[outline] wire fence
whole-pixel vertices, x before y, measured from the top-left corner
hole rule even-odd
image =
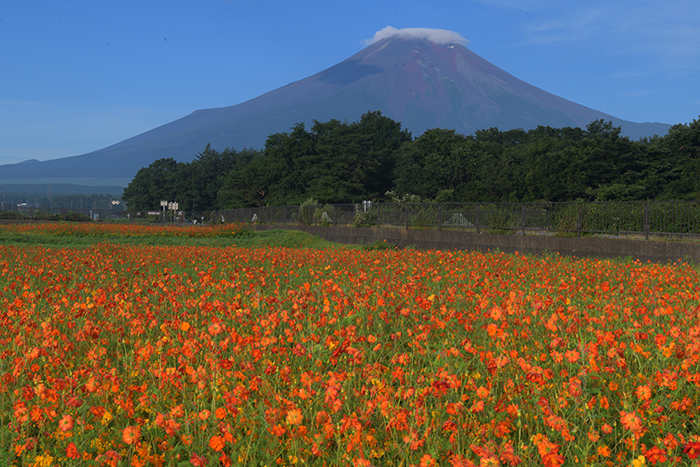
[[[633,236],[668,236],[689,237],[700,236],[700,202],[581,202],[483,203],[377,203],[365,202],[358,204],[343,204],[288,206],[281,206],[215,211],[212,215],[220,221],[250,223],[320,225],[342,225],[360,227],[429,228],[494,233],[550,234],[578,236],[590,235]]]
[[[62,208],[25,208],[3,211],[2,217],[30,219],[121,222],[143,222],[208,224],[217,223],[261,223],[283,225],[305,225],[406,228],[448,230],[460,230],[483,233],[554,234],[576,236],[594,235],[639,236],[647,239],[651,236],[700,237],[700,202],[589,202],[475,203],[373,203],[368,201],[357,204],[344,204],[276,206],[214,211],[172,211],[166,210],[138,211],[114,209],[96,210],[70,210]]]
[[[25,206],[10,206],[0,211],[0,219],[56,220],[77,221],[131,222],[164,223],[170,223],[181,224],[185,223],[204,224],[217,223],[216,219],[212,218],[212,211],[184,211],[164,210],[140,211],[126,210],[122,208],[104,209],[72,209],[61,207],[44,208]]]

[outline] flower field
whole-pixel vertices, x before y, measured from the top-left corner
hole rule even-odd
[[[246,231],[240,224],[224,224],[206,227],[191,225],[184,227],[179,225],[139,224],[118,223],[114,224],[82,223],[58,223],[24,224],[19,223],[0,226],[0,232],[7,233],[52,235],[62,237],[66,236],[121,237],[143,237],[147,236],[195,238],[208,237],[234,236]]]
[[[306,465],[331,466],[700,465],[700,274],[690,266],[509,255],[501,253],[334,249],[174,247],[98,243],[86,248],[0,247],[0,457],[1,465],[132,466]]]

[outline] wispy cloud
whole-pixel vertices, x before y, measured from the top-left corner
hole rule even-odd
[[[680,3],[652,2],[589,2],[570,8],[555,10],[555,16],[537,15],[540,19],[525,23],[525,30],[530,40],[540,42],[562,41],[595,43],[605,41],[608,48],[629,51],[656,51],[673,54],[700,53],[700,3],[680,0]]]
[[[492,7],[527,12],[520,24],[522,36],[519,46],[543,45],[552,46],[563,46],[591,52],[602,57],[622,57],[639,59],[641,70],[662,67],[668,70],[700,70],[700,3],[695,0],[679,0],[672,2],[657,0],[590,0],[586,2],[565,2],[545,0],[481,0]]]

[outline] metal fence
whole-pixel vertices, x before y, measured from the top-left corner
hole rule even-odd
[[[520,203],[373,203],[288,206],[275,206],[217,211],[165,211],[88,210],[56,208],[48,209],[31,208],[15,209],[10,215],[39,219],[87,220],[113,222],[153,222],[209,224],[216,223],[260,223],[284,225],[338,225],[362,227],[374,226],[400,228],[465,230],[474,232],[534,234],[584,235],[639,236],[647,239],[651,236],[700,237],[700,202],[566,202],[562,203],[544,202]]]
[[[498,233],[581,235],[641,236],[647,239],[651,236],[670,236],[687,237],[700,236],[700,202],[589,202],[478,203],[375,203],[365,202],[360,204],[343,204],[304,206],[279,206],[217,211],[212,214],[220,221],[249,223],[323,225],[350,225],[358,227],[430,228],[439,230],[443,229]]]
[[[209,224],[217,221],[212,216],[212,211],[174,211],[168,210],[136,211],[120,209],[70,209],[62,207],[44,208],[20,206],[22,207],[12,206],[0,211],[0,218],[43,220],[93,221],[116,222],[133,222],[170,223],[181,224],[186,223]]]

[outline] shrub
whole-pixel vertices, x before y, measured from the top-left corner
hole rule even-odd
[[[328,226],[334,223],[333,217],[334,211],[334,207],[331,205],[326,205],[323,207],[316,207],[314,214],[314,218],[317,223],[323,226]]]
[[[314,216],[316,208],[319,204],[318,200],[317,200],[312,197],[300,204],[299,213],[299,222],[304,225],[311,225],[314,221],[315,216]]]

